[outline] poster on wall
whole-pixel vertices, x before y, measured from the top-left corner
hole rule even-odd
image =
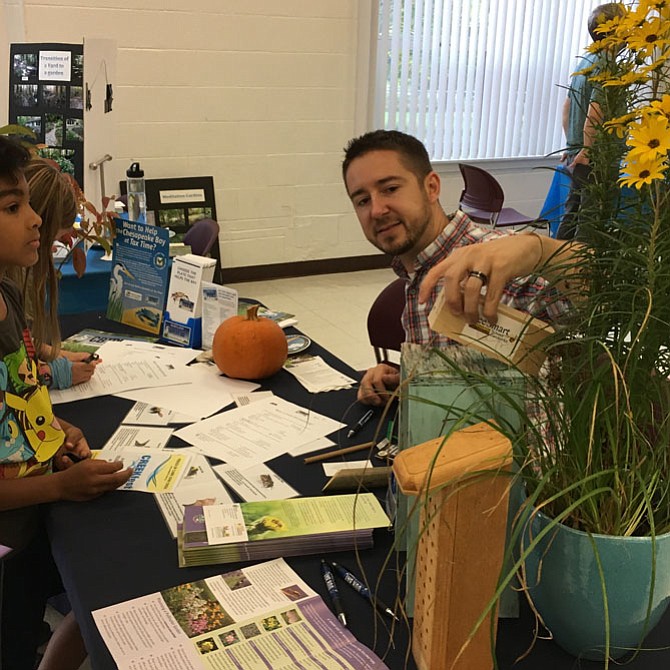
[[[168,231],[158,226],[120,219],[116,219],[116,236],[114,241],[112,266],[107,314],[107,318],[156,334],[160,333],[168,279],[169,239]]]
[[[83,44],[26,43],[22,44],[12,44],[10,48],[9,77],[9,122],[27,127],[35,133],[37,143],[46,145],[40,154],[58,162],[62,170],[73,175],[83,189],[84,95],[83,68]]]

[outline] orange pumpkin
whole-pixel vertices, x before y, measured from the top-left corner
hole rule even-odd
[[[248,308],[246,316],[233,316],[222,322],[217,329],[213,338],[212,351],[214,360],[219,369],[229,377],[239,379],[261,379],[271,376],[281,369],[288,355],[287,341],[283,331],[274,321],[257,315],[259,305],[253,305]]]

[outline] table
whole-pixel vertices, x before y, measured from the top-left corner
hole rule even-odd
[[[152,496],[143,493],[113,492],[88,503],[59,502],[50,506],[47,521],[55,559],[83,634],[94,670],[110,670],[116,667],[94,624],[90,611],[182,583],[236,569],[237,564],[230,564],[179,569],[176,564],[176,549]],[[500,670],[602,670],[603,663],[578,661],[549,640],[537,640],[531,653],[521,661],[516,661],[533,643],[534,617],[522,599],[520,618],[499,621],[496,652]],[[394,647],[390,646],[389,621],[374,615],[372,609],[349,589],[340,588],[353,635],[383,658],[391,670],[413,670],[416,666],[408,655],[410,631],[406,623],[397,624],[392,635]],[[84,428],[92,447],[100,447],[110,436],[133,402],[114,397],[105,397],[56,406],[56,414]],[[360,568],[353,553],[330,554],[332,558],[359,572],[363,569],[373,585],[379,577],[378,596],[387,603],[393,603],[402,589],[398,587],[396,554],[392,549],[393,536],[379,529],[375,534],[375,549],[360,552]],[[317,394],[309,394],[284,370],[262,385],[290,401],[350,424],[360,416],[361,408],[356,404],[354,390]],[[283,455],[268,464],[285,480],[304,495],[318,495],[326,479],[320,464],[304,465],[302,459]],[[126,327],[95,314],[82,314],[61,319],[64,337],[86,327],[128,333]],[[320,573],[320,556],[305,556],[286,559],[292,568],[328,602],[327,595]],[[642,654],[626,666],[631,670],[665,670],[670,663],[670,650]],[[650,648],[666,646],[670,632],[670,612],[646,640]],[[311,351],[320,355],[332,366],[351,376],[357,374],[314,342]],[[371,420],[355,438],[363,442],[373,438],[376,422]],[[362,458],[363,451],[344,458]],[[341,434],[343,444],[349,444]]]
[[[90,612],[101,607],[158,591],[164,588],[232,570],[239,566],[232,564],[187,568],[177,568],[175,542],[168,533],[153,496],[141,493],[114,492],[87,503],[62,502],[52,505],[47,516],[54,556],[79,623],[95,670],[104,670],[116,667],[94,624]],[[55,406],[57,415],[82,427],[92,447],[99,447],[109,438],[133,402],[111,396]],[[363,413],[355,401],[355,390],[310,395],[288,372],[281,371],[262,386],[291,401],[347,423],[353,423]],[[371,607],[349,588],[341,587],[341,594],[351,621],[351,630],[359,640],[383,656],[389,643],[388,622],[375,615]],[[383,566],[387,555],[394,557],[391,533],[381,530],[375,532],[375,549],[359,552],[368,578],[373,585],[379,574],[385,576],[378,592],[384,602],[393,602],[398,592],[393,563]],[[326,480],[320,463],[304,466],[303,459],[284,455],[268,463],[281,477],[304,495],[319,495]],[[320,556],[305,556],[286,559],[293,569],[328,602],[320,570]],[[128,328],[97,315],[74,315],[61,319],[64,337],[85,327],[127,332]],[[388,661],[390,667],[404,667],[404,653],[408,646],[408,632],[405,625],[394,633],[393,661]],[[346,439],[346,427],[339,432],[344,445],[372,440],[376,422],[370,421],[351,442]],[[357,373],[314,343],[311,347],[333,366],[354,377]],[[360,574],[356,558],[350,551],[328,555]],[[184,444],[174,437],[170,445]],[[361,458],[363,454],[352,454],[351,457]]]

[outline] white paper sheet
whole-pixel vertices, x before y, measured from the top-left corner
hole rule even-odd
[[[233,402],[233,394],[248,393],[260,387],[257,383],[231,379],[222,375],[216,366],[204,364],[195,364],[184,368],[183,375],[188,384],[171,387],[155,388],[143,390],[131,390],[115,393],[120,397],[161,406],[199,419],[210,416]]]
[[[334,476],[339,471],[350,469],[354,469],[373,468],[374,466],[370,460],[363,460],[359,461],[352,461],[328,463],[323,463],[323,468],[325,476],[330,477]]]
[[[103,449],[107,451],[120,450],[129,447],[134,447],[148,450],[161,449],[167,444],[173,432],[173,428],[149,426],[127,425],[121,425],[104,445]]]
[[[297,446],[329,434],[345,425],[339,422],[279,398],[275,397],[230,410],[178,430],[174,435],[199,448],[204,453],[241,469],[270,460]]]
[[[292,498],[301,495],[280,477],[266,465],[260,464],[241,470],[231,465],[215,465],[214,470],[223,480],[231,488],[246,502],[269,500],[275,500]]]
[[[122,422],[124,424],[162,426],[178,423],[192,423],[198,420],[198,418],[188,416],[154,404],[140,402],[136,402],[128,413],[124,418]]]
[[[127,356],[123,361],[115,363],[104,362],[97,366],[94,376],[88,381],[67,389],[49,391],[52,404],[57,404],[100,396],[115,394],[132,389],[149,388],[155,389],[160,387],[185,383],[188,379],[185,367],[178,369],[173,365],[165,362],[147,359],[141,356],[137,357]]]
[[[100,346],[96,352],[104,363],[114,363],[121,362],[129,356],[134,358],[141,357],[151,360],[157,360],[177,366],[185,366],[201,353],[199,350],[134,340],[123,340],[121,341],[109,341]]]

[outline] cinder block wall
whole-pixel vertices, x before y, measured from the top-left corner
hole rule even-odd
[[[223,266],[228,268],[367,255],[375,252],[362,236],[340,180],[341,149],[349,138],[361,130],[355,122],[359,3],[371,0],[159,0],[6,0],[0,46],[8,58],[8,42],[81,42],[83,37],[108,37],[118,41],[117,74],[114,91],[118,128],[117,148],[108,178],[117,183],[132,159],[141,161],[147,177],[214,175]],[[519,172],[507,176],[508,203],[529,211],[538,211],[546,192],[548,176]],[[459,174],[446,174],[443,200],[447,210],[454,207],[461,189]],[[3,72],[0,120],[7,117],[6,76]]]

